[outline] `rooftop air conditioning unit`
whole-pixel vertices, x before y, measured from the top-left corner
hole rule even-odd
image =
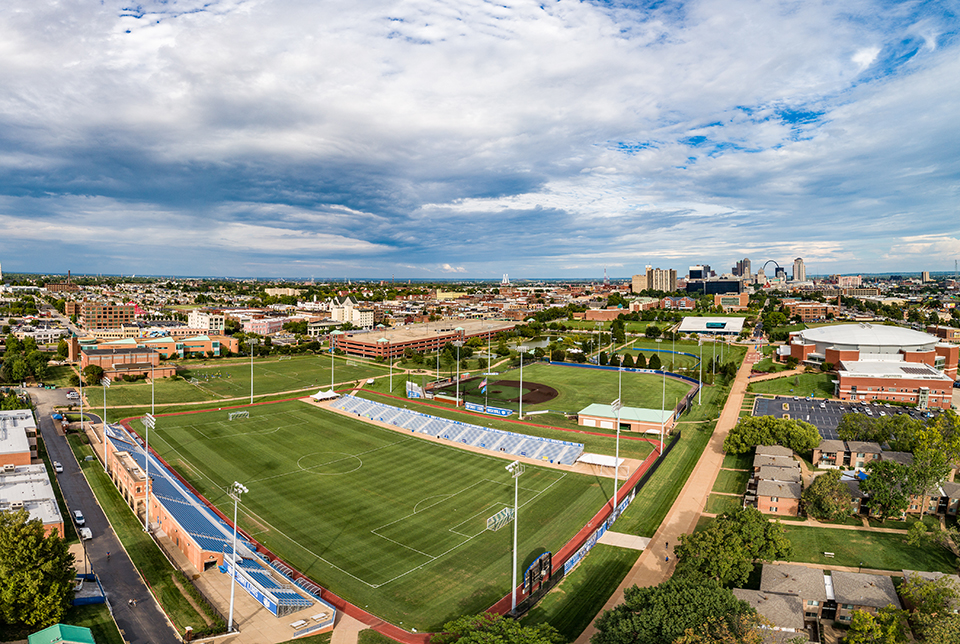
[[[6,464],[3,466],[4,472],[10,473],[8,472],[13,472],[17,469],[15,464]]]
[[[24,505],[23,501],[15,501],[11,503],[11,509],[14,510],[23,509]]]

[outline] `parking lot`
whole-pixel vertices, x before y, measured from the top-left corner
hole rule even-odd
[[[849,413],[860,413],[877,418],[883,416],[908,414],[918,419],[923,417],[924,412],[910,410],[888,405],[870,405],[843,401],[780,396],[773,398],[757,398],[754,405],[753,416],[771,415],[780,418],[787,417],[808,422],[816,426],[822,438],[828,440],[835,440],[839,438],[836,429],[843,415]],[[938,410],[932,410],[928,413],[938,413]]]

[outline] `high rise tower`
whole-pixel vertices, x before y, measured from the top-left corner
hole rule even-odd
[[[793,281],[806,281],[805,267],[803,259],[799,257],[794,260],[793,271]]]

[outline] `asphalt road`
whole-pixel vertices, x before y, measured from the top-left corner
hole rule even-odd
[[[868,409],[873,418],[880,417],[881,412],[888,416],[911,413],[907,410],[896,406],[853,404],[837,400],[782,397],[771,398],[757,398],[753,412],[754,416],[770,415],[781,418],[788,414],[791,419],[806,421],[816,426],[822,438],[826,440],[839,440],[836,429],[843,415],[850,413],[865,413]],[[913,417],[919,417],[921,412],[912,412]],[[932,413],[939,413],[938,410],[931,410]]]
[[[125,641],[135,644],[175,644],[179,642],[176,634],[144,584],[131,561],[121,547],[120,543],[95,498],[65,438],[57,433],[51,414],[54,406],[64,404],[66,399],[63,391],[53,390],[28,389],[37,407],[37,415],[42,436],[50,459],[62,463],[64,471],[57,475],[70,514],[77,509],[82,511],[88,528],[93,532],[93,538],[85,543],[88,560],[107,594]],[[136,607],[128,605],[130,599],[136,600]],[[111,553],[110,559],[105,555]]]

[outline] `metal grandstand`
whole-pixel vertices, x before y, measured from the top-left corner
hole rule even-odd
[[[415,432],[498,452],[566,465],[573,465],[583,452],[583,444],[520,434],[441,418],[348,395],[344,395],[330,406],[361,416]]]
[[[321,623],[312,625],[311,630],[332,625],[336,610],[320,598],[321,589],[310,582],[310,588],[294,582],[295,572],[278,562],[272,562],[256,552],[256,546],[238,534],[237,540],[238,568],[237,576],[241,586],[262,605],[280,618],[320,602],[325,608],[322,614],[329,614],[329,625],[326,618]],[[151,493],[163,507],[167,515],[175,521],[181,532],[189,536],[202,551],[223,556],[224,565],[219,569],[226,574],[231,555],[233,530],[230,525],[209,508],[168,470],[162,461],[150,455]],[[108,425],[106,435],[116,451],[128,453],[142,469],[146,467],[145,454],[141,441],[118,425]],[[168,532],[169,526],[162,526]]]

